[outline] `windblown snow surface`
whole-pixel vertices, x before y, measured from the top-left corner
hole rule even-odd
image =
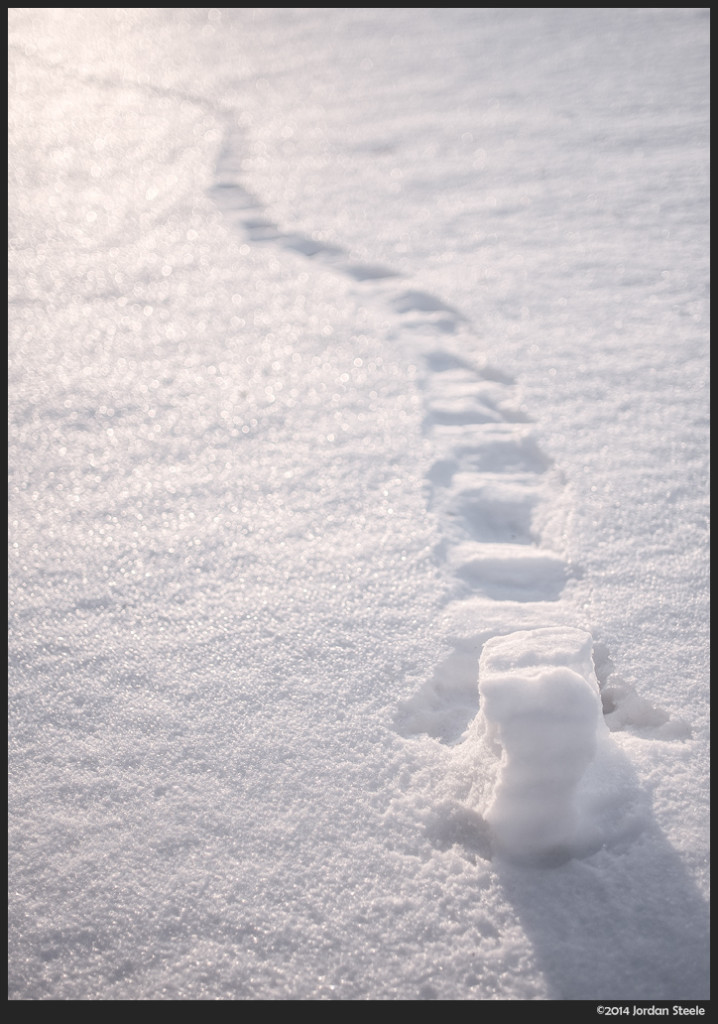
[[[708,997],[707,751],[708,657],[708,8],[114,9],[10,8],[10,863],[9,996],[24,1000],[401,1000],[704,999]]]

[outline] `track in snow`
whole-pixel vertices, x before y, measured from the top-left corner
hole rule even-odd
[[[424,398],[424,431],[435,453],[425,478],[427,502],[442,535],[436,551],[450,581],[442,619],[451,650],[426,683],[397,709],[394,726],[405,737],[427,735],[458,751],[461,764],[476,754],[485,762],[479,792],[462,804],[451,801],[448,817],[438,810],[434,828],[439,846],[453,835],[470,856],[489,857],[498,852],[534,863],[554,863],[595,850],[612,836],[614,842],[631,840],[644,813],[627,809],[642,803],[628,766],[606,744],[609,729],[632,729],[666,738],[685,736],[685,726],[642,700],[616,676],[607,651],[573,623],[562,595],[569,582],[580,579],[581,571],[546,539],[542,523],[552,523],[551,537],[562,536],[551,516],[565,512],[564,480],[539,445],[529,417],[520,406],[514,380],[473,355],[480,342],[465,315],[384,265],[356,262],[348,250],[315,237],[282,228],[267,215],[262,202],[241,184],[240,142],[229,131],[219,158],[211,195],[236,230],[252,244],[273,246],[319,263],[357,283],[392,316],[395,336],[410,341],[411,351],[421,358],[419,381]],[[614,798],[594,779],[581,797],[581,778],[596,750],[622,788],[626,814],[610,816]],[[545,801],[532,786],[532,778],[542,778],[564,776],[563,800]],[[511,650],[514,664],[525,668],[505,679],[488,668],[496,649]],[[560,752],[553,756],[534,746],[524,729],[532,702],[537,705],[530,731]],[[579,725],[583,754],[571,742]],[[582,818],[593,807],[593,826]],[[481,657],[482,675],[477,689],[477,667]],[[493,730],[493,749],[485,737]],[[479,713],[479,690],[485,705]]]

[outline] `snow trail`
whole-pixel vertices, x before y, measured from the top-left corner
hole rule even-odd
[[[516,383],[509,376],[475,356],[481,343],[463,313],[387,268],[355,262],[343,247],[282,228],[265,214],[262,203],[241,184],[241,139],[230,129],[220,152],[211,196],[251,245],[270,245],[299,254],[355,281],[362,295],[391,314],[390,337],[403,345],[408,358],[421,358],[419,381],[424,403],[424,432],[434,453],[425,475],[427,506],[436,519],[441,537],[436,553],[448,579],[444,615],[472,623],[453,636],[451,653],[417,694],[400,705],[395,718],[398,731],[406,737],[427,734],[454,745],[462,739],[484,763],[478,774],[494,797],[465,813],[478,815],[468,833],[481,835],[475,846],[485,858],[501,853],[528,863],[552,864],[589,850],[579,842],[575,791],[596,750],[597,735],[606,732],[593,662],[591,635],[572,626],[574,612],[560,601],[566,584],[581,574],[561,550],[544,538],[542,527],[558,509],[565,518],[564,481],[538,443],[529,417],[518,400]],[[511,650],[518,665],[540,661],[543,673],[537,682],[524,670],[517,678],[493,671],[497,650]],[[486,730],[499,735],[510,759],[497,776],[495,749],[480,738]],[[565,534],[564,522],[551,533],[554,539]]]
[[[564,598],[566,587],[580,585],[583,573],[570,557],[571,496],[561,471],[542,449],[513,378],[481,358],[479,335],[465,314],[388,267],[355,261],[349,249],[325,241],[321,230],[309,235],[284,229],[267,215],[263,203],[242,184],[242,136],[228,124],[210,193],[232,225],[253,245],[271,245],[304,257],[354,281],[361,297],[389,314],[389,337],[403,347],[407,359],[420,359],[418,382],[424,402],[424,432],[433,452],[424,478],[427,504],[441,535],[435,552],[448,581],[440,624],[450,651],[412,698],[401,701],[395,713],[395,728],[405,737],[429,736],[457,749],[456,765],[462,777],[467,755],[485,760],[464,812],[474,817],[467,845],[488,859],[498,854],[527,863],[552,866],[571,856],[586,856],[605,843],[636,837],[636,821],[648,822],[648,814],[635,790],[618,814],[612,786],[630,793],[637,785],[628,766],[608,740],[609,729],[635,728],[665,738],[685,738],[687,726],[637,696],[612,675],[611,659],[600,644],[594,654],[593,641],[577,614],[578,601]],[[523,676],[507,679],[489,670],[496,647],[513,650],[522,664],[539,654],[544,673],[538,686]],[[498,689],[509,707],[500,718],[509,760],[497,777],[494,752],[483,738]],[[544,800],[535,788],[515,782],[546,774],[564,781]],[[591,695],[583,713],[571,716],[570,704]],[[581,790],[582,775],[598,752],[598,763]]]

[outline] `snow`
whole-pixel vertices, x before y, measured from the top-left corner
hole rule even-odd
[[[703,1000],[708,993],[708,9],[15,9],[9,9],[9,987],[10,999]]]
[[[545,864],[585,852],[579,841],[579,784],[596,757],[598,744],[609,730],[603,720],[599,688],[593,665],[591,635],[582,631],[551,628],[519,632],[491,639],[483,646],[479,671],[480,721],[483,726],[484,740],[476,755],[481,764],[490,761],[492,751],[501,761],[498,776],[482,814],[491,827],[497,852],[517,860]]]

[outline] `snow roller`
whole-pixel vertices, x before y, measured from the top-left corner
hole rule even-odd
[[[486,795],[484,815],[491,827],[495,852],[511,859],[531,863],[558,863],[572,856],[581,840],[581,814],[580,783],[597,752],[599,741],[609,733],[603,719],[600,694],[592,656],[593,642],[590,634],[577,628],[550,627],[494,637],[484,645],[479,664],[479,693],[484,745],[489,759],[495,758],[495,782]]]

